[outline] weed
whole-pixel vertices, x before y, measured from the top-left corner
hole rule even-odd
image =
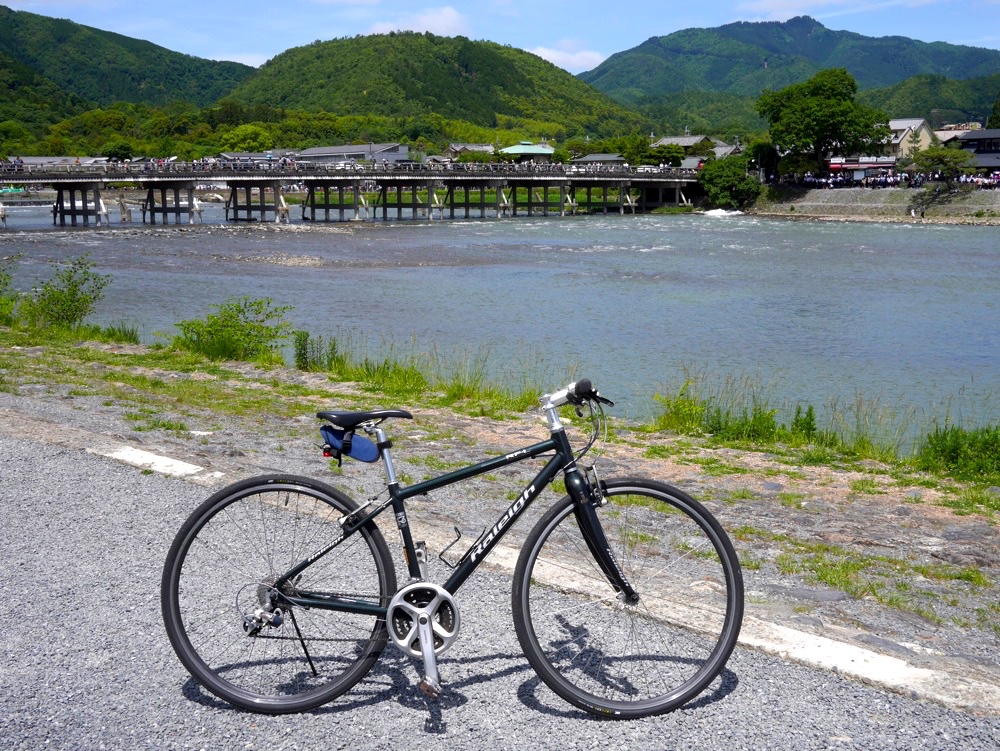
[[[952,508],[957,515],[983,514],[990,516],[1000,512],[1000,496],[988,489],[972,487],[950,489],[952,494],[940,501],[941,505]]]
[[[685,464],[692,464],[700,467],[705,475],[716,477],[731,474],[744,474],[748,471],[741,467],[725,463],[714,457],[709,457],[705,458],[691,458],[684,461]]]
[[[934,472],[945,472],[960,480],[984,482],[1000,482],[1000,426],[995,425],[982,427],[971,430],[952,425],[937,427],[925,437],[915,453],[914,464],[919,469]]]
[[[851,492],[861,494],[869,495],[884,494],[884,492],[875,480],[868,478],[863,478],[850,482],[850,488]]]
[[[807,496],[805,494],[797,493],[785,492],[783,493],[779,493],[778,500],[782,506],[792,508],[801,508]]]
[[[829,448],[820,446],[810,446],[799,453],[797,457],[797,463],[808,466],[823,466],[833,464],[837,458],[837,454]]]
[[[139,331],[137,326],[123,322],[119,322],[103,328],[100,330],[100,338],[104,341],[123,343],[139,344],[140,340]]]
[[[701,432],[706,406],[704,401],[693,394],[692,381],[687,379],[675,396],[665,396],[658,393],[654,395],[654,400],[662,404],[662,412],[655,419],[653,425],[654,429],[660,431],[671,431],[683,434],[697,434]]]
[[[676,455],[680,452],[668,446],[662,445],[658,445],[656,446],[649,446],[643,451],[643,455],[645,458],[658,459],[666,459]]]

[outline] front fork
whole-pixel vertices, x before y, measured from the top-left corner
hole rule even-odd
[[[590,551],[607,580],[626,605],[636,605],[640,597],[628,580],[620,565],[595,509],[607,503],[595,473],[590,478],[574,464],[565,473],[566,488],[574,502],[574,514],[582,535]]]

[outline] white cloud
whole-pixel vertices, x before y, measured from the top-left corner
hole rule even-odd
[[[554,49],[543,47],[537,47],[527,50],[530,52],[572,73],[577,73],[593,69],[608,56],[597,51],[585,50],[570,51],[562,49]]]
[[[468,35],[470,26],[465,16],[449,6],[438,8],[432,8],[426,9],[419,13],[407,15],[392,21],[385,21],[374,24],[369,28],[369,33],[385,33],[404,30],[423,32],[428,32],[444,36]]]
[[[537,47],[526,50],[570,72],[576,73],[593,69],[607,58],[606,54],[585,48],[585,43],[572,39],[562,39],[556,43],[555,48],[545,47]]]

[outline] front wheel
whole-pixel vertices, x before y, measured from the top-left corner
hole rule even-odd
[[[583,539],[572,499],[567,496],[548,511],[529,534],[517,562],[512,598],[515,629],[524,653],[539,677],[559,696],[578,707],[600,715],[624,719],[643,717],[671,711],[702,692],[722,671],[736,643],[743,616],[743,583],[739,562],[731,542],[712,514],[690,496],[664,483],[647,480],[619,479],[603,483],[607,503],[596,511],[618,565],[638,595],[638,602],[630,602],[614,590]]]
[[[162,612],[169,639],[182,663],[204,687],[231,703],[249,710],[272,714],[303,711],[320,705],[344,693],[367,673],[387,643],[385,617],[290,605],[287,597],[345,598],[385,607],[396,588],[395,569],[384,540],[373,522],[344,540],[340,519],[358,507],[351,499],[330,486],[306,478],[279,475],[253,478],[222,489],[202,504],[182,526],[168,554],[161,583]],[[286,571],[339,542],[287,582],[279,583]]]

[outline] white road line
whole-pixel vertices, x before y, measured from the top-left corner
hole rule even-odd
[[[106,451],[98,449],[87,449],[92,452],[138,468],[147,469],[175,477],[188,477],[203,471],[203,467],[151,453],[143,450],[129,447],[123,447],[110,451]]]

